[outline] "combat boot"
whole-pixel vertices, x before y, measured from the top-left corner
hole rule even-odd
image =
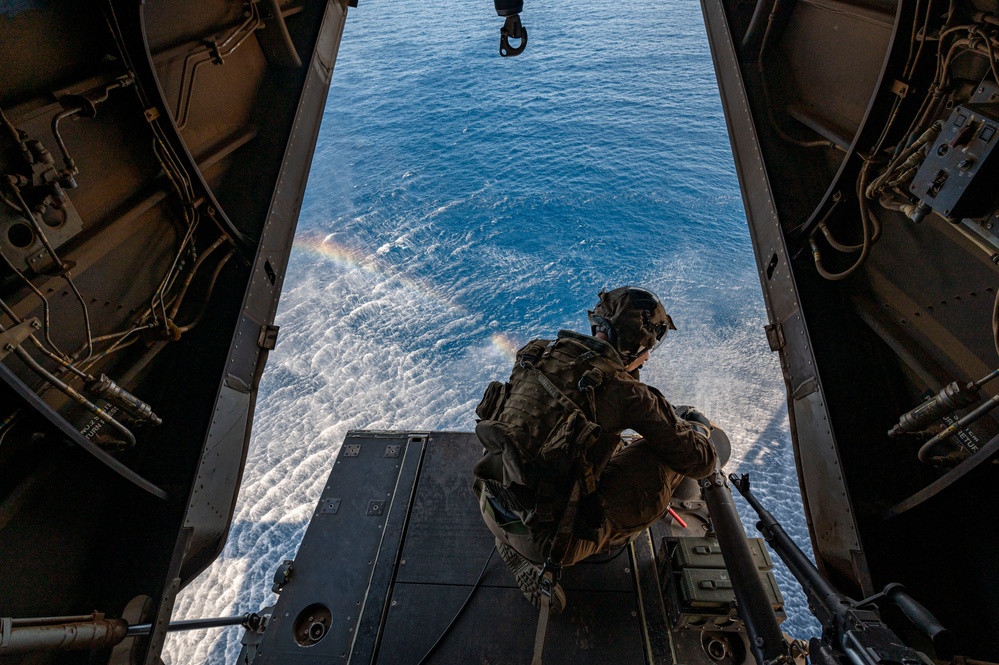
[[[541,571],[541,566],[534,564],[522,556],[512,547],[496,539],[496,547],[501,557],[513,574],[520,589],[526,598],[537,608],[541,607],[542,588],[537,576]],[[559,583],[555,582],[554,584],[549,612],[553,615],[561,613],[565,606],[566,600],[564,591]]]

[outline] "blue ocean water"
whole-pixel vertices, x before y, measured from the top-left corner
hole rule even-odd
[[[348,429],[468,429],[485,384],[508,375],[514,350],[533,337],[552,336],[560,327],[586,331],[586,313],[601,288],[640,283],[660,293],[679,328],[643,370],[643,379],[659,387],[674,404],[693,403],[728,431],[736,448],[729,469],[752,472],[756,487],[798,542],[809,547],[793,465],[780,367],[764,337],[765,312],[699,5],[678,0],[639,0],[620,6],[589,0],[528,0],[523,17],[531,39],[525,55],[507,60],[498,56],[498,20],[490,3],[447,0],[417,6],[397,0],[365,0],[349,13],[278,316],[282,335],[262,381],[250,451],[230,538],[220,559],[179,597],[178,618],[253,611],[273,601],[269,579],[282,559],[293,557],[343,436]],[[170,663],[233,662],[240,644],[238,628],[170,638],[165,656]],[[788,602],[787,631],[802,638],[818,629],[788,573],[777,571]]]

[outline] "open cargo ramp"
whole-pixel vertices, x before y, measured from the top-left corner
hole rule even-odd
[[[427,663],[529,663],[532,657],[538,613],[522,595],[498,553],[491,554],[495,540],[482,521],[471,487],[471,469],[483,449],[472,432],[348,432],[264,633],[248,633],[239,662],[266,665],[285,663],[335,663],[417,665],[451,623],[482,573],[481,586]],[[745,659],[744,638],[729,625],[726,635],[736,644],[721,658],[709,659],[703,646],[706,633],[699,629],[669,631],[653,546],[670,530],[662,521],[623,551],[566,569],[562,582],[569,603],[564,613],[550,619],[544,662],[586,665],[627,663],[739,665]],[[697,510],[704,505],[694,500],[683,505]]]

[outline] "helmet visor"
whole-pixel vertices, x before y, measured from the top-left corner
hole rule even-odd
[[[639,356],[647,352],[651,353],[661,345],[670,329],[676,329],[670,316],[665,313],[665,309],[659,297],[650,290],[639,287],[628,287],[633,302],[642,307],[642,327],[654,335],[655,340],[651,345],[639,347],[635,355]],[[657,311],[662,313],[662,317],[655,317]]]

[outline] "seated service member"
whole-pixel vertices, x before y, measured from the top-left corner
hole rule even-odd
[[[599,301],[589,315],[591,335],[561,330],[555,340],[535,340],[520,349],[508,383],[491,383],[477,410],[476,434],[484,447],[484,454],[474,467],[474,490],[485,522],[496,539],[496,546],[528,600],[540,608],[542,592],[550,596],[550,613],[559,613],[565,606],[565,596],[555,577],[543,590],[542,572],[574,564],[591,555],[624,546],[666,513],[670,499],[683,477],[702,478],[714,471],[717,461],[706,418],[691,408],[681,419],[658,390],[639,381],[638,370],[674,326],[659,298],[648,289],[624,287],[599,293]],[[626,446],[620,435],[627,428],[636,431],[642,438]]]

